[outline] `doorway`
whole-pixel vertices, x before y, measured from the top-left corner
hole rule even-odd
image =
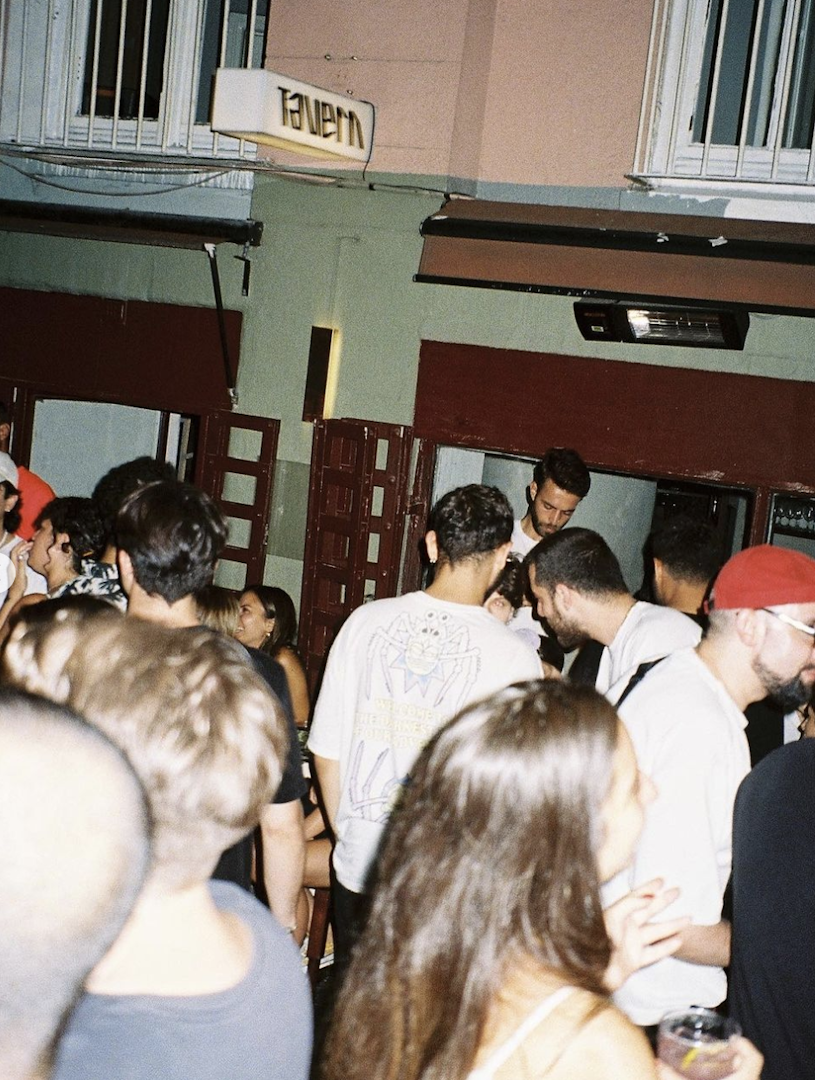
[[[714,525],[722,562],[748,543],[747,524],[750,518],[751,493],[747,490],[700,483],[690,483],[590,469],[592,482],[589,494],[581,501],[567,527],[578,526],[591,529],[602,535],[619,560],[625,581],[632,593],[639,592],[644,580],[643,547],[651,529],[678,513],[702,518]],[[462,484],[481,483],[497,486],[508,498],[517,520],[527,511],[527,492],[536,458],[446,446],[440,446],[437,451],[431,505],[446,492]]]
[[[97,481],[112,467],[141,456],[158,457],[171,463],[184,474],[184,463],[179,456],[185,424],[181,416],[143,408],[102,402],[72,401],[55,398],[42,398],[35,401],[30,461],[32,470],[44,479],[62,496],[90,497]]]

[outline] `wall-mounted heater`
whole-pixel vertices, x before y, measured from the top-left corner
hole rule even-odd
[[[749,315],[746,311],[674,305],[650,304],[634,301],[577,301],[574,305],[575,320],[582,335],[586,340],[670,345],[703,348],[742,350],[749,326]]]

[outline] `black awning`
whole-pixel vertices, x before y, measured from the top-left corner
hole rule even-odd
[[[8,231],[166,247],[200,249],[205,244],[233,243],[239,245],[259,246],[264,224],[251,219],[237,220],[193,217],[91,208],[69,205],[0,200],[0,231]]]
[[[751,310],[815,315],[815,226],[794,223],[546,206],[452,199],[423,223],[424,245],[416,281],[592,297],[682,301],[688,303],[733,305]]]

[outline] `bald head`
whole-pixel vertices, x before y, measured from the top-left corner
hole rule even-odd
[[[54,1035],[79,992],[85,978],[118,935],[136,899],[147,870],[149,856],[148,817],[142,789],[122,754],[100,733],[66,709],[22,692],[0,691],[0,833],[3,839],[3,868],[0,874],[0,1074],[6,1080],[21,1080],[46,1075]]]

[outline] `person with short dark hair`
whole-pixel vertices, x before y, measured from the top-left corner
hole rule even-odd
[[[3,850],[0,883],[0,1074],[4,1080],[40,1080],[49,1075],[56,1039],[80,993],[86,976],[112,945],[130,913],[148,871],[150,822],[144,793],[131,766],[113,742],[68,709],[37,696],[6,688],[0,691],[0,829]]]
[[[228,533],[225,517],[208,495],[191,485],[174,480],[141,485],[126,500],[117,516],[118,558],[122,583],[128,596],[128,615],[180,630],[199,626],[197,596],[211,581]],[[296,912],[302,880],[304,859],[303,814],[300,800],[307,790],[303,776],[300,750],[284,671],[273,659],[255,649],[247,649],[248,660],[279,700],[287,722],[288,750],[282,781],[273,802],[263,807],[260,822],[264,853],[263,883],[271,909],[284,926],[294,933],[297,925]],[[251,890],[252,840],[249,835],[224,852],[214,874]]]
[[[574,450],[566,448],[550,448],[534,466],[533,477],[528,490],[528,510],[526,515],[514,524],[511,549],[523,557],[542,539],[557,532],[567,524],[581,500],[588,494],[591,484],[590,474],[580,455]]]
[[[582,498],[590,491],[591,481],[587,467],[579,454],[573,449],[557,447],[550,448],[536,464],[533,471],[533,478],[538,489],[549,479],[557,486]]]
[[[47,623],[17,626],[2,657],[5,679],[37,691],[82,713],[124,752],[145,788],[153,821],[153,851],[147,880],[131,919],[108,954],[96,965],[57,1049],[54,1080],[152,1080],[160,1076],[216,1080],[307,1080],[311,1045],[310,998],[298,951],[285,931],[261,904],[235,885],[209,880],[220,853],[256,826],[260,815],[279,784],[287,751],[287,729],[280,708],[235,641],[202,627],[181,633],[109,610],[92,615],[66,610]],[[90,828],[82,843],[93,845],[97,828]]]
[[[11,558],[15,571],[15,577],[0,611],[0,627],[4,627],[12,616],[27,605],[64,596],[84,594],[98,595],[120,609],[124,607],[124,595],[116,584],[103,580],[96,589],[90,582],[103,544],[103,534],[100,519],[93,500],[79,497],[55,498],[41,511],[36,521],[36,531],[31,541],[17,545],[12,551]],[[28,566],[45,576],[48,590],[47,594],[33,593],[26,595]]]
[[[435,731],[463,706],[519,679],[538,677],[542,671],[535,653],[483,608],[483,598],[505,565],[510,546],[513,514],[506,498],[497,488],[469,485],[447,493],[433,506],[425,539],[428,556],[436,571],[432,583],[423,591],[367,603],[350,615],[331,648],[309,738],[323,799],[335,837],[333,886],[335,961],[342,969],[366,911],[369,875],[388,819],[418,753]]]
[[[194,595],[211,582],[215,564],[227,538],[226,522],[214,503],[191,485],[168,480],[140,486],[123,503],[116,520],[120,565],[123,582],[127,574],[127,591],[131,608],[135,602],[145,610],[160,605],[165,615],[181,602],[185,614],[194,607]]]
[[[600,534],[584,528],[571,528],[541,541],[527,557],[532,591],[537,600],[539,615],[544,618],[565,651],[592,639],[604,646],[594,687],[614,703],[630,677],[641,663],[697,643],[701,635],[700,629],[692,620],[678,612],[634,599],[627,589],[617,558]]]
[[[496,488],[478,484],[472,484],[452,490],[440,498],[431,509],[428,520],[428,531],[434,534],[439,566],[449,566],[477,560],[482,556],[493,556],[497,549],[506,547],[507,521],[511,532],[512,520],[511,508],[504,495]],[[438,560],[431,555],[431,563]]]
[[[713,526],[704,519],[675,514],[650,533],[645,546],[645,558],[652,562],[655,599],[657,603],[693,615],[699,615],[709,586],[721,567],[722,561]]]
[[[115,564],[117,543],[116,536],[116,521],[118,513],[128,496],[144,484],[177,479],[174,468],[170,463],[147,456],[143,456],[113,467],[98,480],[93,490],[92,495],[100,514],[105,532],[105,550],[102,557],[104,561]]]
[[[104,526],[95,501],[91,499],[57,499],[42,511],[36,522],[48,519],[56,535],[64,534],[70,538],[72,576],[57,591],[49,590],[51,599],[66,595],[89,595],[101,598],[123,611],[126,606],[126,597],[120,585],[115,566],[104,563],[101,558],[105,545]],[[52,548],[49,552],[49,565],[56,559]],[[68,553],[63,540],[61,546],[64,555]],[[62,561],[57,556],[57,565]]]
[[[513,521],[512,552],[521,561],[540,540],[557,532],[570,522],[573,513],[590,489],[591,479],[588,469],[578,453],[569,448],[550,448],[534,466],[533,477],[527,492],[528,511],[523,518]],[[514,629],[530,639],[534,634],[538,639],[538,648],[547,661],[559,670],[563,669],[564,655],[557,642],[533,616],[534,607],[526,593],[524,602],[519,609]]]
[[[123,611],[127,605],[127,599],[120,583],[116,554],[115,519],[126,497],[144,483],[159,480],[176,479],[172,465],[145,457],[114,467],[97,482],[92,501],[98,517],[102,538],[95,556],[87,556],[82,559],[79,572],[68,588],[68,593],[90,595],[102,597]]]

